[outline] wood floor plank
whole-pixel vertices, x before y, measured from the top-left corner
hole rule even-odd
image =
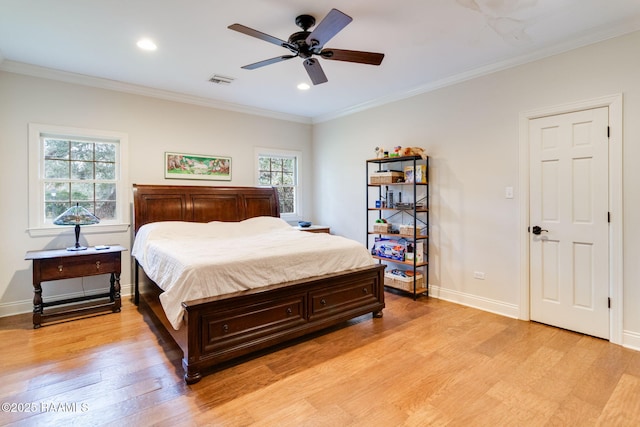
[[[214,369],[198,383],[188,387],[182,380],[181,351],[127,300],[121,312],[50,324],[33,331],[29,315],[0,319],[0,342],[11,344],[0,347],[0,399],[6,403],[29,405],[34,411],[0,412],[0,425],[219,426],[493,426],[640,425],[640,353],[602,340],[532,322],[523,322],[435,299],[423,298],[416,300],[388,292],[383,319],[364,316],[331,329]]]
[[[598,420],[600,425],[604,425],[629,426],[638,425],[638,420],[640,420],[640,378],[633,375],[623,374],[620,380],[617,384]]]

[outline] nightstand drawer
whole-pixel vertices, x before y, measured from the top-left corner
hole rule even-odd
[[[116,266],[119,267],[120,261],[120,253],[107,253],[76,257],[54,258],[40,260],[40,277],[42,281],[54,280],[112,273],[116,271]]]

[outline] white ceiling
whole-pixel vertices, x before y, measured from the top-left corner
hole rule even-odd
[[[292,0],[56,0],[0,0],[0,69],[43,74],[41,67],[65,72],[51,72],[52,77],[99,85],[108,83],[117,88],[165,97],[180,97],[185,100],[244,111],[276,113],[306,121],[318,121],[421,92],[453,82],[535,59],[640,29],[640,0],[345,0],[330,2]],[[229,24],[239,23],[284,40],[292,33],[300,30],[293,21],[298,14],[312,14],[318,24],[333,6],[353,17],[353,21],[324,46],[332,48],[381,52],[386,55],[380,67],[319,59],[329,81],[304,92],[295,88],[298,83],[309,81],[300,57],[254,70],[242,70],[240,66],[290,53],[287,49],[226,29]],[[135,44],[142,37],[152,38],[159,47],[156,52],[143,52]],[[207,82],[215,74],[235,78],[230,85],[218,85]],[[108,80],[89,79],[69,73]]]

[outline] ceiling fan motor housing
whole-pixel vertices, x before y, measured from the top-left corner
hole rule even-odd
[[[296,51],[298,52],[300,57],[304,58],[308,58],[314,53],[311,46],[306,44],[306,40],[311,32],[307,31],[303,31],[294,33],[289,37],[288,42],[289,43],[297,47]]]

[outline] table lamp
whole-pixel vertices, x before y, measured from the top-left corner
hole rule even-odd
[[[74,225],[75,227],[75,237],[76,239],[75,246],[67,248],[68,251],[79,251],[88,249],[87,248],[79,245],[80,226],[85,225],[96,224],[100,222],[100,219],[83,207],[80,207],[78,203],[76,205],[68,209],[57,217],[52,223],[56,225],[67,225],[65,226]]]

